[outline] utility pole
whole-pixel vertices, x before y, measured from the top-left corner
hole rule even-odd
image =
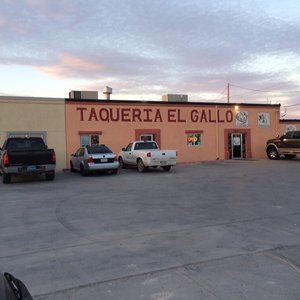
[[[230,85],[228,82],[227,91],[227,103],[229,103],[230,99]]]

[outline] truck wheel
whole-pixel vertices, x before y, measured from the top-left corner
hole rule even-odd
[[[55,173],[45,173],[46,180],[51,181],[53,181],[55,177]]]
[[[286,159],[292,159],[296,157],[296,155],[290,155],[292,154],[288,155],[284,155]]]
[[[145,167],[143,162],[142,159],[138,159],[137,163],[137,167],[139,172],[144,172],[145,171]]]
[[[278,159],[279,157],[279,155],[275,147],[271,147],[267,149],[267,154],[268,158],[274,160],[274,159]]]
[[[126,165],[123,160],[122,157],[119,157],[119,166],[121,169],[125,169],[126,167]]]
[[[2,178],[3,184],[7,184],[11,183],[11,174],[3,173],[2,174]]]
[[[171,167],[172,166],[164,166],[162,167],[163,171],[167,172],[170,171]]]

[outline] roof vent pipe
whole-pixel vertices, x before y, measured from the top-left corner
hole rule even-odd
[[[105,90],[103,92],[104,96],[105,94],[105,99],[108,100],[110,100],[110,96],[112,93],[112,88],[108,86],[106,86]]]

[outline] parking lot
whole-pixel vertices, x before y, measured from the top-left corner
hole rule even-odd
[[[19,179],[10,184],[0,186],[0,270],[10,272],[24,281],[34,298],[38,300],[87,299],[161,300],[280,299],[300,299],[300,194],[299,181],[300,159],[292,160],[224,161],[175,166],[169,173],[156,169],[141,174],[134,169],[120,170],[117,175],[92,175],[84,177],[77,173],[59,172],[52,183],[39,178]]]

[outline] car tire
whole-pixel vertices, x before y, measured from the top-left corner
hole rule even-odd
[[[11,183],[11,175],[12,174],[2,173],[2,180],[3,184],[7,184]]]
[[[126,164],[124,162],[122,157],[119,157],[119,168],[122,169],[126,169]]]
[[[75,171],[72,161],[70,161],[70,171],[74,173]]]
[[[88,171],[86,170],[82,164],[80,166],[80,172],[82,176],[87,176],[88,175]]]
[[[279,156],[278,152],[275,147],[269,147],[267,150],[267,155],[269,159],[274,160],[279,158]]]
[[[138,159],[137,164],[138,171],[141,173],[145,171],[145,166],[142,160],[143,159]]]
[[[118,169],[114,169],[110,172],[113,174],[117,174],[118,173]]]
[[[163,166],[162,168],[164,172],[166,172],[170,171],[171,167],[172,166]]]
[[[45,173],[46,180],[49,181],[53,181],[55,177],[55,172],[51,173]]]

